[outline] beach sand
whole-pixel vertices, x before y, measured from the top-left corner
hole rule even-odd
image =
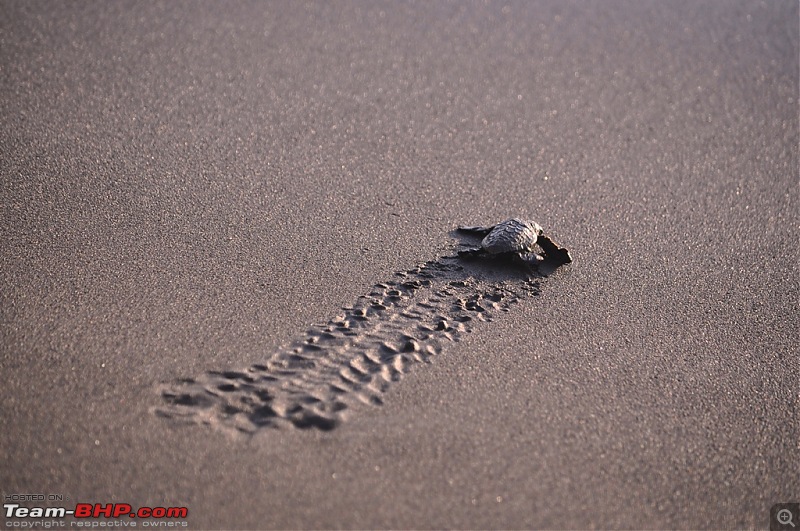
[[[798,278],[798,71],[800,43],[798,4],[794,1],[397,3],[393,2],[226,2],[72,3],[7,1],[0,3],[1,145],[0,356],[0,490],[5,496],[29,493],[63,494],[65,502],[187,507],[191,529],[276,528],[765,528],[772,504],[796,500],[800,489],[798,409]],[[263,424],[224,416],[225,398],[199,399],[206,387],[247,384],[236,397],[254,400],[266,387],[219,374],[265,363],[357,303],[397,278],[425,279],[415,268],[428,262],[452,264],[458,224],[491,224],[513,216],[534,219],[573,254],[574,262],[526,285],[521,272],[481,263],[431,274],[430,282],[399,298],[435,329],[440,318],[476,314],[450,308],[458,300],[480,295],[493,317],[420,343],[431,352],[389,374],[386,387],[370,394],[344,388],[342,410],[303,430],[267,411]],[[400,322],[395,334],[416,330],[414,320],[388,302],[354,334],[402,350],[385,327]],[[313,374],[328,385],[347,362],[345,348],[331,339],[329,368],[295,366],[293,376],[276,374],[271,390]],[[189,387],[181,418],[163,394]],[[312,407],[310,394],[294,393],[282,407]],[[519,293],[487,300],[498,286]]]

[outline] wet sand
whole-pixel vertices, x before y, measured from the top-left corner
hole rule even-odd
[[[0,416],[0,489],[3,494],[59,493],[76,502],[189,507],[189,528],[767,528],[770,505],[797,498],[800,487],[798,452],[798,277],[798,64],[800,36],[797,2],[648,2],[443,4],[356,3],[70,3],[0,2],[2,249],[0,253]],[[535,218],[576,260],[526,289],[522,274],[479,264],[427,277],[432,283],[394,296],[399,272],[421,281],[419,266],[454,254],[456,225],[493,223],[514,216]],[[387,344],[378,360],[334,337],[300,361],[291,353],[364,297],[380,299],[355,336]],[[340,398],[317,403],[306,389],[279,404],[266,395],[297,385],[328,385],[348,366],[353,380]],[[184,417],[157,414],[171,405],[163,394],[188,377],[193,398],[212,390],[211,407],[187,400]],[[292,406],[337,420],[303,425]],[[401,334],[422,334],[417,321],[433,330],[406,350]],[[475,317],[453,332],[436,327],[452,317]]]

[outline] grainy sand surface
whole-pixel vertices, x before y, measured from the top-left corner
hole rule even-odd
[[[0,492],[61,494],[76,502],[188,507],[190,528],[767,528],[769,506],[800,496],[798,196],[798,3],[793,1],[400,3],[396,2],[36,2],[0,1],[0,335]],[[532,217],[574,254],[574,263],[526,285],[520,274],[476,264],[451,270],[455,225],[493,223],[511,216]],[[323,347],[292,354],[316,334]],[[480,313],[478,303],[493,319],[452,320]],[[349,375],[340,400],[330,386]],[[319,339],[332,325],[343,337]],[[423,283],[398,290],[393,280]]]

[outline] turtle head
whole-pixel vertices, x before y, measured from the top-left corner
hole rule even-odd
[[[526,222],[534,231],[537,235],[538,236],[542,235],[543,233],[543,228],[537,223],[534,221],[530,220]]]

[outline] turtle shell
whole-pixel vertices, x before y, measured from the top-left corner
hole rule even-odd
[[[537,223],[513,218],[496,225],[481,242],[482,247],[490,254],[498,254],[510,252],[516,252],[525,253],[533,251],[533,248],[542,229]]]

